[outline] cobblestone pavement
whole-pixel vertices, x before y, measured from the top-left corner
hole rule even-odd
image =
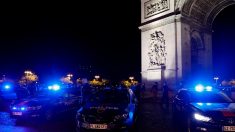
[[[158,100],[152,97],[148,97],[141,100],[139,104],[139,108],[140,110],[135,130],[137,132],[174,132],[174,128],[172,124],[172,118],[171,103],[169,103],[169,106],[168,111],[165,106],[165,104],[163,108],[160,102],[158,98]]]

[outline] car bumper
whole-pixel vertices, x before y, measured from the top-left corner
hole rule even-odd
[[[11,114],[11,117],[15,118],[19,118],[23,119],[28,118],[40,118],[41,117],[41,113],[37,111],[31,112],[27,112],[23,111],[25,112],[19,111],[11,111],[10,116]]]
[[[207,123],[197,122],[193,122],[192,127],[193,129],[198,131],[205,132],[223,132],[224,130],[224,126],[226,126],[230,128],[231,126],[231,128],[234,126],[229,125],[225,125],[213,124]],[[235,129],[235,124],[234,127]]]
[[[122,130],[129,129],[131,126],[131,124],[125,123],[89,123],[81,122],[77,121],[77,128],[79,129],[83,129],[96,130],[100,130],[98,129],[103,130]]]

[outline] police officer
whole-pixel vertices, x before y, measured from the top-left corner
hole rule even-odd
[[[164,82],[163,86],[163,90],[161,102],[162,102],[162,105],[163,109],[165,104],[167,110],[169,110],[169,98],[168,94],[169,88],[167,84],[167,82]]]

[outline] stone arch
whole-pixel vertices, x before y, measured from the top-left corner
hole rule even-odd
[[[235,4],[235,1],[233,0],[179,0],[181,4],[178,4],[178,9],[181,9],[181,15],[192,20],[197,23],[207,27],[210,28],[211,28],[213,22],[217,15],[225,8],[231,5]]]
[[[191,38],[191,42],[192,40],[196,42],[194,43],[197,45],[193,45],[196,47],[194,48],[195,47],[191,47],[191,49],[200,50],[198,49],[203,49],[204,47],[204,43],[202,37],[202,35],[198,32],[200,31],[193,30],[193,32],[192,30],[190,34]]]
[[[200,58],[203,56],[199,56],[203,53],[201,53],[204,49],[204,43],[202,39],[202,36],[198,31],[194,30],[190,33],[191,39],[190,37],[191,57],[191,75],[194,76],[199,76],[200,72],[199,68],[200,69],[202,69],[202,63],[200,62]]]
[[[191,57],[194,52],[191,48],[193,43],[196,50],[196,58],[201,67],[200,70],[204,73],[209,77],[213,77],[207,75],[212,75],[212,26],[213,22],[218,14],[224,9],[229,6],[235,4],[235,0],[141,0],[141,26],[139,27],[141,30],[141,71],[142,81],[147,84],[151,85],[153,82],[165,80],[165,79],[171,82],[170,85],[174,88],[180,80],[184,80],[191,77],[192,65]],[[151,68],[150,69],[148,65],[150,60],[148,54],[148,47],[147,47],[150,43],[149,36],[156,31],[160,31],[164,34],[164,38],[166,47],[166,63],[164,68],[158,65],[155,67]],[[152,12],[148,11],[150,7]],[[164,6],[160,5],[164,2]],[[153,13],[149,16],[148,13]]]

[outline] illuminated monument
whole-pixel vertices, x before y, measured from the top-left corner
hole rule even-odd
[[[212,24],[218,13],[229,5],[235,4],[235,0],[141,0],[141,25],[139,28],[141,31],[141,68],[142,82],[146,83],[149,88],[156,81],[162,82],[166,80],[173,90],[180,81],[195,77],[202,72],[204,76],[211,77],[213,69],[212,62]]]

